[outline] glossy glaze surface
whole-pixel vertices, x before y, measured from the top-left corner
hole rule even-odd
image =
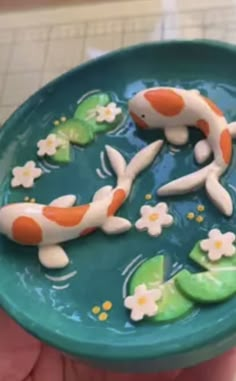
[[[185,367],[214,356],[236,343],[235,330],[236,298],[216,306],[196,309],[187,317],[169,324],[131,323],[127,312],[123,306],[122,292],[125,292],[129,278],[140,262],[159,253],[165,255],[167,279],[183,268],[194,270],[200,269],[191,262],[189,254],[195,243],[206,236],[207,232],[214,227],[235,231],[236,225],[236,213],[229,219],[223,216],[208,200],[204,189],[186,196],[158,198],[155,190],[168,181],[197,169],[192,150],[195,143],[201,135],[192,130],[190,144],[175,152],[167,143],[149,170],[144,171],[137,180],[129,199],[121,209],[119,215],[129,219],[133,224],[138,219],[140,207],[145,203],[153,205],[161,201],[167,202],[176,223],[169,229],[165,229],[160,237],[152,238],[144,232],[139,232],[134,228],[124,235],[113,237],[99,232],[64,245],[71,260],[69,267],[62,271],[46,272],[49,276],[60,277],[75,271],[74,276],[62,281],[51,281],[37,262],[37,249],[23,248],[0,237],[0,300],[3,306],[18,322],[35,335],[69,353],[87,358],[108,367],[125,368],[132,371],[136,369],[136,360],[141,359],[140,369],[145,370]],[[137,131],[131,119],[127,119],[120,129],[97,137],[95,142],[85,148],[73,147],[73,160],[65,166],[43,164],[48,170],[31,190],[10,189],[11,169],[16,165],[21,165],[30,160],[36,160],[36,142],[53,130],[53,121],[63,115],[72,116],[78,99],[87,92],[96,89],[113,93],[123,104],[138,91],[147,87],[166,85],[197,89],[215,101],[224,112],[228,121],[236,120],[236,51],[233,47],[204,42],[184,43],[179,42],[140,46],[114,53],[69,72],[40,91],[21,107],[10,119],[1,131],[0,142],[0,190],[1,204],[22,200],[27,196],[45,204],[64,194],[76,194],[80,204],[90,201],[96,190],[104,185],[114,185],[116,177],[107,175],[104,179],[97,176],[96,168],[100,166],[100,154],[106,143],[118,149],[128,160],[145,144],[161,137],[161,132],[146,133]],[[228,172],[222,178],[235,204],[236,198],[236,149]],[[100,321],[91,309],[96,305],[100,305],[107,300],[111,301],[113,306],[106,321]],[[201,223],[186,217],[189,212],[205,217]],[[196,210],[199,204],[205,205],[205,211],[200,213]],[[152,194],[152,200],[145,201],[145,194]],[[147,360],[153,360],[151,366]]]

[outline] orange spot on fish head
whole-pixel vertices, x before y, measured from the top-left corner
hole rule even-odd
[[[20,217],[19,217],[13,222],[12,229],[12,236],[15,241],[23,245],[37,245],[41,242],[43,237],[42,230],[39,224],[32,218],[24,216]]]
[[[112,201],[108,209],[107,215],[110,216],[114,215],[116,212],[120,207],[122,205],[126,198],[126,194],[124,190],[122,189],[118,189],[114,192]]]
[[[145,99],[149,102],[152,108],[160,114],[167,117],[173,117],[179,115],[183,110],[185,106],[185,103],[183,97],[173,90],[171,89],[150,89],[152,90],[147,90],[144,94]]]
[[[85,215],[89,209],[89,204],[68,208],[64,208],[49,206],[44,207],[42,212],[44,217],[53,222],[61,226],[66,227],[72,227],[78,225],[83,219]]]
[[[229,164],[231,160],[232,154],[232,139],[230,133],[228,129],[226,129],[221,133],[220,140],[220,146],[222,151],[222,155],[224,160],[226,164]]]

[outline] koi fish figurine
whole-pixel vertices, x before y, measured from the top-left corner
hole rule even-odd
[[[38,255],[40,263],[47,268],[63,268],[68,264],[69,260],[67,255],[59,243],[64,242],[87,235],[99,228],[104,232],[108,234],[117,234],[125,232],[131,228],[131,223],[126,219],[120,217],[116,217],[115,214],[128,197],[130,193],[132,185],[137,175],[149,165],[150,165],[162,147],[163,140],[159,140],[147,146],[141,150],[133,157],[128,165],[122,155],[116,150],[110,146],[106,146],[106,151],[112,167],[117,177],[117,183],[116,187],[106,186],[98,190],[95,194],[91,203],[85,205],[73,206],[77,198],[73,195],[62,196],[55,200],[48,206],[40,204],[18,203],[11,204],[4,206],[0,209],[0,232],[17,243],[23,245],[38,246]]]
[[[230,164],[232,156],[232,137],[236,137],[236,122],[228,124],[222,111],[209,99],[201,95],[198,90],[188,90],[164,87],[158,87],[141,91],[134,96],[129,102],[129,110],[133,119],[138,126],[143,129],[163,129],[167,141],[175,145],[181,145],[187,143],[189,135],[187,126],[196,127],[205,135],[205,139],[199,141],[194,148],[194,153],[196,161],[200,164],[209,158],[212,151],[214,157],[212,162],[199,170],[195,172],[175,180],[163,186],[157,191],[158,195],[162,196],[184,194],[194,190],[204,185],[208,195],[217,208],[226,216],[231,216],[233,212],[233,205],[231,197],[227,190],[220,184],[219,180],[221,176],[227,169]]]

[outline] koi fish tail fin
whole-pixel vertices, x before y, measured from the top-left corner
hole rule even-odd
[[[165,196],[185,194],[189,192],[194,191],[201,187],[205,185],[207,193],[209,197],[216,206],[223,214],[227,216],[231,216],[233,212],[233,205],[231,197],[227,190],[219,183],[219,178],[223,172],[223,169],[216,165],[214,161],[212,163],[205,167],[195,172],[188,175],[184,176],[165,185],[160,188],[157,193],[160,196]]]
[[[151,164],[154,159],[160,150],[163,144],[163,140],[159,140],[150,144],[141,150],[133,157],[128,165],[123,157],[120,152],[110,146],[106,145],[106,151],[111,165],[118,179],[118,187],[126,188],[125,189],[128,193],[131,186],[138,174]]]

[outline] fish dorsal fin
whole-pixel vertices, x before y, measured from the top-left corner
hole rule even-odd
[[[110,195],[113,188],[111,187],[113,186],[108,185],[106,186],[105,186],[101,188],[95,193],[93,197],[93,201],[98,201],[104,199]]]
[[[68,208],[66,207],[71,207],[75,204],[76,200],[76,196],[74,195],[64,195],[66,196],[62,196],[55,199],[49,204],[50,206],[59,207],[63,207]]]

